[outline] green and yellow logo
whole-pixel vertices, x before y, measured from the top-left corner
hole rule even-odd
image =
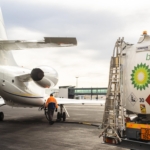
[[[148,65],[144,64],[140,63],[142,64],[138,64],[135,68],[134,66],[134,70],[132,70],[131,78],[132,84],[135,86],[133,87],[138,89],[136,90],[140,89],[140,90],[144,89],[145,91],[146,86],[147,88],[149,83],[150,85],[150,70]]]

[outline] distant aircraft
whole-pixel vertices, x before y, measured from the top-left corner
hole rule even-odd
[[[38,107],[42,108],[44,106],[45,100],[48,98],[45,94],[45,89],[43,88],[51,88],[55,86],[57,84],[58,80],[58,75],[56,71],[52,68],[48,66],[39,66],[33,69],[32,70],[17,66],[16,62],[15,61],[11,52],[11,50],[19,50],[35,48],[53,47],[70,46],[77,45],[77,41],[76,38],[61,38],[49,37],[45,37],[43,41],[39,41],[35,42],[31,41],[13,40],[7,40],[6,32],[5,30],[4,23],[1,10],[0,11],[0,85],[0,95],[4,101],[4,103],[1,100],[0,105],[1,107],[5,104],[10,106],[17,107]],[[64,122],[65,121],[66,117],[66,111],[68,115],[69,115],[67,111],[64,106],[64,104],[77,104],[92,103],[104,105],[105,101],[94,101],[65,99],[57,98],[58,103],[60,107],[60,112],[58,112],[57,117],[58,118],[63,118]],[[1,122],[4,118],[4,116],[3,112],[0,112],[0,118]]]

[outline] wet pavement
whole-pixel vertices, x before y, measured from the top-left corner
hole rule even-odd
[[[87,105],[81,106],[66,106],[67,109],[70,115],[70,118],[67,118],[66,123],[60,122],[62,123],[57,122],[50,126],[44,115],[44,111],[38,111],[38,108],[14,108],[7,106],[0,107],[0,111],[3,111],[5,116],[4,121],[0,123],[0,150],[58,150],[105,150],[125,150],[125,149],[117,147],[102,144],[102,138],[99,138],[100,131],[97,127],[100,123],[102,119],[104,106],[91,106]],[[92,126],[88,124],[78,124],[78,122],[82,122],[91,123],[97,126]],[[56,112],[53,119],[56,120]]]

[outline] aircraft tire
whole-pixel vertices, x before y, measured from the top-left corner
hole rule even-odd
[[[0,112],[0,121],[3,121],[4,119],[4,113],[2,112]]]
[[[61,120],[61,115],[59,111],[57,114],[57,120]]]
[[[62,117],[64,122],[66,119],[66,112],[63,112],[63,116]]]

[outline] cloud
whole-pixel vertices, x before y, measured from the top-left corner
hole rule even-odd
[[[43,33],[32,30],[33,31],[26,29],[28,28],[16,27],[11,27],[13,28],[9,28],[7,31],[7,33],[8,39],[19,40],[19,39],[22,40],[31,40],[35,39],[36,36],[36,40],[43,40],[44,35]]]
[[[108,86],[109,62],[112,55],[115,42],[120,37],[124,36],[126,41],[130,43],[136,43],[143,30],[150,30],[150,24],[149,17],[150,13],[148,0],[143,1],[123,0],[115,0],[111,2],[107,0],[103,1],[102,0],[84,1],[86,0],[79,1],[59,0],[55,1],[51,0],[31,0],[33,1],[25,0],[14,0],[12,1],[8,0],[2,1],[0,0],[9,39],[36,39],[40,40],[45,36],[54,36],[58,37],[62,36],[69,37],[77,37],[78,43],[77,47],[63,48],[54,48],[38,50],[15,51],[13,52],[18,64],[31,68],[31,69],[39,65],[49,65],[54,67],[58,71],[60,79],[59,85],[65,85],[76,84],[76,80],[75,76],[79,76],[79,86],[85,87],[86,86]]]

